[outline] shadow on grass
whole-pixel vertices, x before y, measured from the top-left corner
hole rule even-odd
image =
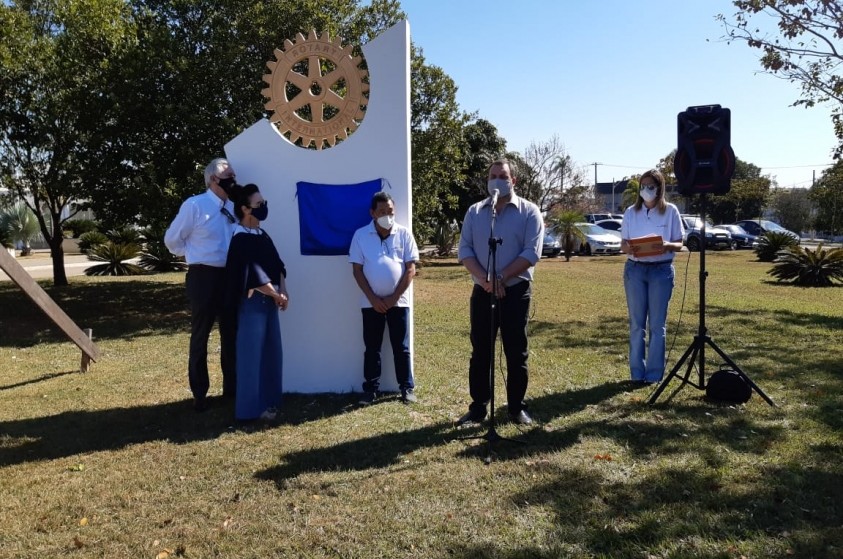
[[[447,444],[455,438],[453,424],[448,422],[416,429],[386,433],[360,439],[351,440],[327,447],[304,450],[282,455],[280,464],[256,473],[256,478],[275,482],[279,489],[284,489],[285,483],[305,473],[329,470],[348,471],[359,471],[384,468],[401,463],[404,456],[421,448],[428,448]]]
[[[48,373],[37,378],[24,381],[9,385],[0,386],[0,391],[8,390],[28,385],[47,381],[55,378],[78,373],[78,371],[64,371],[66,372]]]
[[[668,466],[633,483],[627,481],[607,482],[600,468],[558,468],[553,470],[555,480],[512,496],[513,505],[521,509],[550,508],[555,529],[548,531],[545,541],[532,541],[530,546],[517,549],[500,549],[488,544],[478,547],[457,546],[451,556],[469,558],[549,558],[575,556],[624,558],[665,557],[722,558],[740,556],[739,546],[744,542],[751,542],[767,552],[768,557],[839,557],[843,536],[839,529],[843,516],[837,504],[843,496],[843,485],[836,483],[834,472],[793,463],[785,466],[761,468],[757,476],[738,485],[731,484],[730,473],[709,469],[690,470]],[[549,464],[535,464],[533,468],[555,468]]]
[[[82,453],[120,449],[130,445],[156,441],[169,441],[176,444],[213,439],[226,432],[272,429],[273,425],[264,423],[238,423],[233,418],[233,403],[218,397],[210,397],[210,409],[201,414],[194,411],[192,399],[158,405],[140,406],[91,411],[70,411],[50,416],[0,422],[0,467],[28,462],[56,459]],[[348,395],[285,395],[281,422],[295,425],[345,413],[356,399]]]
[[[148,334],[172,333],[189,331],[189,314],[183,282],[173,283],[136,279],[129,281],[74,282],[63,288],[44,285],[45,290],[66,313],[82,328],[92,328],[96,339],[109,339],[131,337]],[[39,343],[65,340],[64,335],[50,320],[15,284],[3,282],[0,287],[0,347],[28,347]]]

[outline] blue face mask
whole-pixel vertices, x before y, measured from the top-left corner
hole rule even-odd
[[[268,204],[264,201],[261,205],[256,208],[251,208],[251,215],[259,221],[265,221],[268,215]]]
[[[512,183],[508,179],[498,178],[493,179],[489,179],[487,185],[487,190],[490,195],[493,195],[494,190],[498,190],[499,196],[503,197],[508,196],[511,192]]]

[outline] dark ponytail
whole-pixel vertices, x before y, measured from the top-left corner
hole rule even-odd
[[[234,184],[229,195],[234,205],[234,212],[238,219],[242,219],[244,215],[242,211],[242,206],[249,206],[249,198],[254,194],[260,190],[253,182],[245,185]]]

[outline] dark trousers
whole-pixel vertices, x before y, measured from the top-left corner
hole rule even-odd
[[[221,367],[223,378],[223,394],[232,395],[236,392],[236,361],[235,357],[236,337],[236,316],[233,312],[225,310],[223,305],[225,281],[225,268],[220,268],[202,265],[191,265],[188,270],[186,278],[186,285],[191,314],[191,332],[188,369],[189,383],[194,397],[205,397],[209,389],[209,380],[207,360],[209,336],[215,321],[219,321],[219,328],[221,344]]]
[[[484,411],[491,396],[490,374],[492,339],[492,327],[495,335],[500,331],[507,367],[506,392],[509,412],[514,414],[526,408],[524,401],[528,383],[528,349],[527,326],[531,296],[531,282],[523,281],[506,289],[506,296],[498,301],[496,316],[491,316],[491,295],[481,287],[475,284],[470,301],[470,315],[472,352],[469,369],[469,385],[472,402],[470,408],[479,411]]]
[[[384,315],[371,308],[362,308],[363,323],[364,353],[364,376],[363,391],[368,392],[374,392],[378,390],[381,373],[381,351],[385,326],[389,327],[389,337],[393,354],[397,382],[402,390],[414,388],[414,381],[411,368],[411,359],[409,347],[409,330],[408,325],[409,307],[391,307]]]

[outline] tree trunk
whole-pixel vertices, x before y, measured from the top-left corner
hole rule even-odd
[[[63,236],[59,230],[59,235],[50,239],[49,242],[53,267],[54,287],[67,286],[68,282],[64,262],[64,254],[62,244]]]

